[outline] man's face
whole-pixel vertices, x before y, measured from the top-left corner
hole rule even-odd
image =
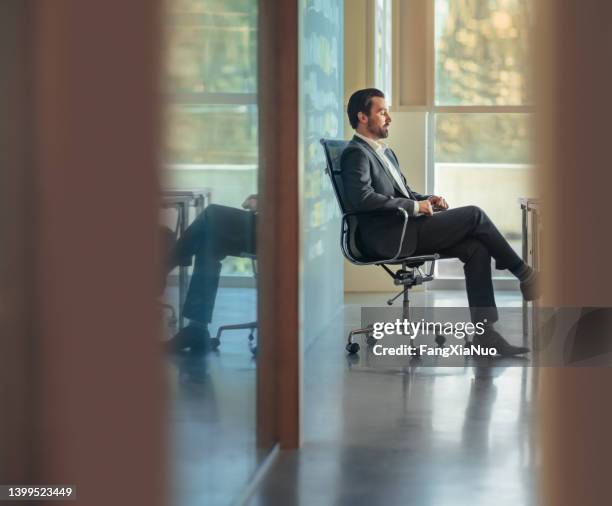
[[[378,97],[373,97],[370,114],[367,118],[367,123],[366,127],[369,132],[377,138],[379,139],[388,137],[388,127],[391,121],[386,102],[384,98]]]

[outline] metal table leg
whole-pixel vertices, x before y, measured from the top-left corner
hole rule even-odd
[[[187,290],[188,266],[179,266],[179,329],[184,328],[184,306]],[[177,210],[179,214],[179,237],[182,237],[187,227],[188,209],[186,203],[182,203],[177,206]]]
[[[525,263],[529,263],[528,252],[528,211],[526,205],[521,205],[522,215],[522,258]],[[522,316],[523,338],[523,343],[526,344],[528,337],[528,328],[529,324],[528,313],[528,304],[524,299],[522,302]]]

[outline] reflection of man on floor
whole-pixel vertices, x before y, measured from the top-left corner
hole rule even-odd
[[[189,350],[193,353],[202,353],[207,350],[210,337],[208,326],[211,321],[219,282],[222,260],[227,256],[238,256],[244,253],[255,254],[255,222],[257,199],[256,195],[250,195],[242,205],[244,210],[220,205],[211,204],[198,216],[179,239],[170,256],[168,272],[178,266],[190,266],[195,255],[195,264],[182,314],[189,319],[189,323],[167,342],[168,351],[175,352]]]
[[[350,210],[366,210],[404,208],[410,217],[402,246],[402,256],[438,253],[446,256],[459,258],[464,264],[468,299],[473,320],[491,324],[498,319],[491,275],[491,258],[495,259],[497,269],[507,269],[519,279],[521,292],[526,300],[537,298],[537,274],[518,256],[483,210],[475,206],[469,206],[450,209],[444,198],[433,195],[421,195],[410,188],[401,172],[399,162],[393,151],[381,141],[387,137],[391,118],[382,92],[374,88],[356,91],[349,99],[347,111],[349,120],[356,133],[342,154],[341,167],[344,190]],[[397,251],[403,221],[385,216],[359,218],[358,241],[360,249],[369,256],[391,259]],[[514,355],[529,352],[527,348],[509,345],[489,324],[487,333],[475,340],[475,344],[496,348],[500,355]]]

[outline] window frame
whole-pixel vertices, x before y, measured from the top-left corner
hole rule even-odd
[[[502,113],[535,114],[535,104],[519,105],[437,105],[435,101],[436,70],[435,37],[435,0],[393,0],[393,48],[392,53],[393,57],[392,76],[394,103],[390,108],[391,112],[420,112],[425,114],[426,143],[425,158],[426,162],[425,173],[425,185],[426,193],[433,193],[435,188],[435,127],[436,115],[448,113],[463,114],[498,114]],[[513,280],[497,277],[493,281],[497,288],[514,287]],[[445,285],[457,281],[453,278],[443,278],[435,285]],[[420,45],[424,50],[417,50]]]
[[[173,92],[165,90],[164,95],[164,102],[168,108],[179,106],[206,106],[245,105],[258,107],[258,96],[256,92]],[[164,168],[171,170],[188,170],[185,164],[175,163],[168,160],[164,160]],[[189,13],[176,13],[168,12],[169,18],[174,18],[173,27],[180,27],[182,19]],[[252,166],[252,164],[228,164],[231,165],[237,165]],[[253,0],[256,10],[257,8],[257,1]],[[255,75],[257,75],[257,60],[256,62]],[[214,168],[218,164],[210,164]],[[185,26],[189,27],[191,23],[187,23]]]
[[[251,92],[206,92],[184,91],[174,92],[164,89],[163,95],[165,108],[170,109],[175,107],[194,106],[254,106],[258,114],[259,108],[258,95],[257,91]],[[176,174],[187,171],[213,171],[218,170],[229,171],[259,170],[259,155],[256,163],[228,163],[220,164],[210,163],[204,164],[182,163],[163,158],[163,167],[165,171],[170,171],[170,178],[174,178]],[[253,274],[248,273],[228,274],[222,271],[220,286],[227,287],[245,287],[254,288],[256,284]],[[168,6],[167,16],[172,22],[172,29],[192,26],[188,19],[189,12],[172,12]],[[258,69],[258,51],[255,51],[255,86],[258,85],[257,77]],[[258,0],[251,0],[257,12],[257,20],[260,16]],[[239,263],[250,263],[249,259],[238,259]],[[255,23],[254,29],[259,30],[258,22]],[[193,269],[189,267],[190,275]],[[169,44],[166,39],[164,44]],[[236,257],[232,257],[236,262]]]

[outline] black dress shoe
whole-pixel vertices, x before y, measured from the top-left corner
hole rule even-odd
[[[173,337],[164,343],[166,351],[170,353],[177,353],[190,352],[193,354],[205,354],[210,348],[210,335],[207,328],[193,325],[188,325],[182,329]]]
[[[487,329],[483,335],[475,335],[473,339],[473,345],[488,348],[495,348],[496,352],[496,356],[507,357],[524,354],[530,352],[529,348],[522,346],[514,346],[507,342],[499,333],[492,329]]]
[[[538,299],[540,296],[540,276],[538,272],[533,272],[529,280],[525,282],[521,282],[519,286],[523,297],[525,301],[532,301]]]

